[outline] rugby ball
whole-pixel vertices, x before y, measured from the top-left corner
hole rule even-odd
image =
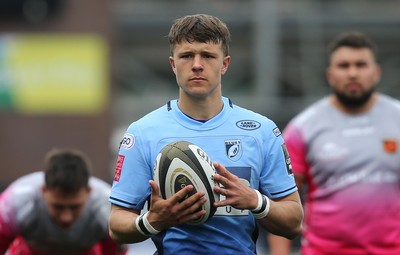
[[[187,195],[185,199],[199,191],[204,191],[207,202],[202,205],[199,210],[204,209],[207,213],[199,218],[187,222],[187,224],[194,225],[199,225],[204,223],[214,215],[216,209],[213,205],[214,201],[219,201],[220,198],[218,193],[214,192],[213,187],[219,184],[213,180],[213,176],[216,172],[211,159],[200,147],[186,141],[175,141],[165,146],[158,154],[154,166],[154,180],[159,185],[161,196],[165,199],[167,199],[183,188],[188,185],[193,185],[194,189]]]

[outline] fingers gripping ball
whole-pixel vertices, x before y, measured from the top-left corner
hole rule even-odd
[[[157,156],[154,167],[154,180],[159,185],[161,196],[165,199],[170,197],[183,188],[188,185],[193,185],[194,189],[188,194],[186,198],[194,194],[199,191],[204,191],[207,201],[199,210],[203,209],[207,212],[204,216],[188,222],[186,223],[193,225],[199,225],[203,223],[213,216],[216,210],[213,204],[215,201],[219,201],[219,195],[213,189],[214,186],[219,185],[213,180],[213,176],[215,173],[215,169],[209,156],[199,147],[191,143],[184,141],[177,141],[166,145]]]

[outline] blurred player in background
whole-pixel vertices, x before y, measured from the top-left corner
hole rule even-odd
[[[54,149],[49,151],[45,158],[43,171],[31,173],[19,178],[9,185],[0,196],[0,254],[4,254],[8,250],[8,255],[110,255],[125,254],[126,252],[122,247],[110,239],[108,232],[108,219],[110,208],[108,200],[110,185],[95,177],[90,177],[90,163],[87,157],[80,151],[69,149]]]
[[[329,47],[329,65],[326,72],[327,79],[332,89],[331,95],[316,102],[289,122],[283,133],[291,157],[297,184],[301,190],[303,183],[307,185],[305,200],[305,223],[303,232],[301,253],[305,255],[320,255],[333,254],[337,255],[374,254],[397,255],[400,251],[400,102],[392,97],[378,93],[375,89],[380,80],[381,71],[378,65],[375,44],[365,35],[358,32],[343,33],[333,40]],[[289,241],[271,234],[269,238],[272,254],[279,255],[289,254]]]
[[[111,237],[121,242],[140,242],[152,237],[159,255],[202,254],[256,254],[257,224],[277,234],[293,239],[300,231],[303,214],[300,199],[292,172],[289,158],[280,131],[272,121],[261,115],[237,106],[229,99],[222,96],[221,77],[227,72],[230,61],[229,50],[230,33],[225,24],[214,16],[199,14],[178,18],[172,26],[168,37],[171,48],[170,63],[179,87],[179,99],[170,101],[165,105],[131,124],[122,140],[110,200],[113,204],[110,219]],[[215,191],[227,198],[213,204],[218,208],[214,216],[202,225],[194,226],[185,223],[205,214],[205,210],[197,210],[205,202],[204,191],[199,191],[182,201],[192,189],[192,185],[187,186],[165,201],[159,194],[159,188],[153,180],[153,167],[157,154],[168,142],[184,140],[194,143],[207,152],[214,161],[218,174],[214,174],[214,180],[225,187],[214,187]],[[148,212],[141,214],[144,204],[150,198],[150,207]]]

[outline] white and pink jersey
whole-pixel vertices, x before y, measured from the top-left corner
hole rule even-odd
[[[283,133],[290,154],[294,173],[303,175],[308,185],[305,204],[305,219],[302,246],[302,253],[307,255],[346,254],[358,255],[375,254],[396,255],[400,254],[400,107],[399,101],[384,95],[379,95],[377,102],[370,111],[362,114],[350,116],[339,111],[330,104],[327,98],[318,101],[293,119],[288,125]]]
[[[89,182],[92,189],[90,197],[80,218],[68,229],[62,229],[51,218],[48,213],[40,192],[42,186],[44,182],[44,172],[35,172],[20,178],[12,183],[0,196],[0,254],[9,248],[14,246],[14,250],[10,248],[9,253],[29,255],[38,254],[102,254],[106,250],[111,254],[116,254],[117,249],[117,245],[111,241],[108,235],[108,220],[110,209],[108,198],[110,190],[110,185],[92,176]]]

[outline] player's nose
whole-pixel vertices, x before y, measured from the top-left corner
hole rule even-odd
[[[193,71],[199,71],[203,69],[202,57],[197,55],[195,55],[193,59],[193,63],[192,68]]]
[[[74,220],[74,216],[71,210],[66,209],[62,211],[59,217],[59,220],[62,226],[62,227],[66,227],[70,226],[73,222]]]

